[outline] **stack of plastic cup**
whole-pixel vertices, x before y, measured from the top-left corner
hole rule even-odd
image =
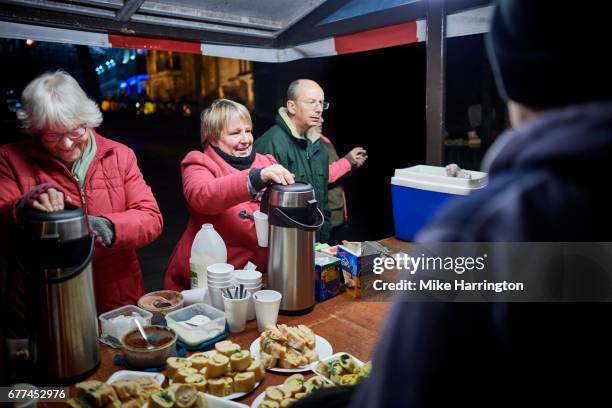
[[[254,270],[237,270],[233,272],[234,281],[236,285],[244,285],[244,289],[252,294],[262,289],[262,273]],[[252,296],[250,297],[247,313],[247,320],[252,320],[256,317],[254,305]]]
[[[232,273],[234,268],[231,264],[221,263],[215,263],[207,267],[207,282],[211,304],[214,307],[220,310],[225,310],[223,301],[222,292],[225,288],[234,288],[234,279]]]

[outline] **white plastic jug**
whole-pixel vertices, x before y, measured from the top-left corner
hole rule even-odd
[[[206,287],[207,283],[206,278],[206,271],[208,266],[215,263],[226,263],[227,259],[227,251],[226,246],[221,236],[217,233],[212,224],[203,224],[200,230],[196,235],[192,244],[190,264],[191,284],[191,289]]]

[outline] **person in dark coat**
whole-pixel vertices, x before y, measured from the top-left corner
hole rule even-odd
[[[583,4],[522,0],[502,0],[497,3],[486,43],[498,87],[507,104],[512,128],[503,134],[488,152],[483,164],[491,180],[487,187],[444,208],[417,236],[419,242],[574,242],[609,241],[612,234],[612,218],[607,193],[612,151],[612,65],[604,50],[608,48],[607,15],[599,3]],[[537,406],[601,406],[610,404],[607,375],[612,359],[610,325],[612,310],[609,303],[431,303],[396,302],[392,308],[374,355],[372,377],[358,387],[350,398],[350,407]]]

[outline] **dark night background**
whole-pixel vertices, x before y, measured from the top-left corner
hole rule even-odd
[[[283,105],[287,86],[295,78],[311,78],[321,85],[331,106],[324,114],[325,122],[324,134],[330,138],[341,157],[355,146],[364,146],[368,151],[369,160],[345,184],[349,218],[355,240],[376,240],[394,235],[390,189],[390,179],[395,169],[425,163],[425,89],[426,67],[425,43],[418,43],[367,52],[339,56],[300,60],[282,64],[252,63],[252,73],[255,102],[252,114],[256,137],[262,134],[273,123],[277,108]],[[155,243],[139,251],[147,291],[161,288],[167,260],[186,225],[188,216],[181,185],[180,162],[188,151],[199,148],[199,111],[189,117],[172,114],[141,115],[128,109],[104,113],[104,122],[98,131],[103,135],[126,144],[136,151],[140,167],[160,206],[164,219],[164,232]],[[482,148],[470,148],[460,143],[445,148],[446,163],[454,162],[467,169],[478,169],[484,151],[504,126],[503,106],[496,93],[484,50],[482,34],[448,39],[447,44],[447,90],[446,119],[447,139],[466,140],[468,130],[476,130],[481,140]],[[2,40],[0,63],[6,68],[0,89],[3,93],[0,145],[21,139],[14,113],[8,108],[20,94],[24,86],[37,75],[46,71],[62,68],[76,77],[89,95],[99,101],[102,95],[94,76],[84,73],[95,69],[95,53],[83,46],[42,43],[48,50],[31,54],[18,40]],[[468,106],[482,104],[483,124],[475,127],[468,120]],[[145,70],[142,63],[136,69]]]

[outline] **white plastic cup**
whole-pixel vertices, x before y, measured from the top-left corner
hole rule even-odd
[[[232,284],[234,281],[232,277],[230,276],[231,277],[223,278],[209,278],[207,282],[207,286],[208,285],[212,284],[214,286],[218,286],[226,284]]]
[[[258,210],[253,213],[253,217],[254,219],[258,244],[261,247],[268,247],[268,215]]]
[[[234,271],[234,266],[230,264],[224,263],[216,263],[208,266],[207,271],[208,278],[223,277],[227,275],[231,276],[231,272]]]
[[[261,282],[262,276],[261,272],[253,270],[235,270],[232,274],[235,281],[239,283],[246,284],[256,284]]]
[[[214,287],[209,285],[209,292],[211,304],[214,307],[220,310],[224,310],[223,295],[222,296],[223,289],[227,288],[232,289],[234,284],[228,286],[220,287]]]
[[[259,290],[252,295],[253,297],[255,310],[259,332],[263,332],[268,325],[275,325],[277,321],[279,309],[282,297],[281,293],[271,290]]]
[[[193,304],[198,303],[204,302],[204,300],[208,291],[208,287],[203,287],[205,288],[200,288],[182,291],[181,293],[183,296],[184,306],[189,306]]]
[[[261,290],[262,285],[260,284],[259,286],[252,288],[246,288],[245,286],[245,291],[249,292],[251,294],[251,298],[250,298],[248,303],[247,317],[247,321],[250,321],[255,319],[256,318],[256,314],[254,305],[254,301],[252,295],[256,292]]]
[[[230,299],[224,294],[222,294],[222,298],[226,317],[229,327],[231,333],[239,333],[245,330],[247,318],[248,305],[251,298],[251,295],[247,290],[244,297],[240,299]]]

